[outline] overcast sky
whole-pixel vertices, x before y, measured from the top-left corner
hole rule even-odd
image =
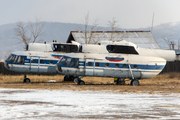
[[[108,22],[115,18],[118,22],[119,27],[124,28],[132,28],[151,27],[152,23],[152,19],[153,13],[155,13],[154,20],[154,26],[164,23],[173,22],[180,22],[180,0],[0,0],[0,25],[6,24],[13,23],[20,21],[26,22],[30,21],[34,22],[36,17],[42,21],[56,22],[75,23],[84,23],[85,16],[89,11],[89,24],[93,24],[96,18],[98,20],[99,26],[104,26],[104,27],[108,26]]]

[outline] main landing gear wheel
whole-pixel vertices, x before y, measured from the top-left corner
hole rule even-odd
[[[79,85],[85,85],[85,82],[81,80],[79,81]]]
[[[121,78],[118,78],[117,81],[117,85],[124,85],[125,84],[125,80]]]
[[[24,83],[30,83],[30,79],[29,78],[25,78],[24,81]]]
[[[79,78],[75,77],[73,80],[75,84],[76,83],[79,85],[84,85],[86,83],[84,81]]]
[[[73,76],[65,75],[64,77],[64,81],[73,81]]]
[[[70,76],[66,75],[64,77],[64,81],[68,81],[69,77]]]
[[[135,79],[130,81],[132,82],[130,84],[134,86],[138,86],[139,84],[139,80]]]
[[[78,84],[78,83],[80,79],[76,77],[73,79],[73,82]]]

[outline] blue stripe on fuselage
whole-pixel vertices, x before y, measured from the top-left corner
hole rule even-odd
[[[131,69],[141,69],[156,70],[161,70],[166,66],[164,65],[150,65],[144,64],[146,65],[140,64],[130,64]],[[106,66],[106,64],[107,62],[98,62],[99,64],[99,66],[95,66],[95,70],[97,68],[101,68],[99,67],[104,68],[125,68],[129,69],[129,65],[124,63],[125,64],[121,63],[108,63],[109,65],[110,66]],[[93,61],[91,66],[89,66],[87,62],[85,65],[85,62],[83,61],[79,61],[79,67],[84,67],[86,64],[87,67],[94,67],[94,63]],[[70,67],[68,66],[60,65],[63,67]],[[137,66],[136,67],[136,68],[133,67]],[[90,69],[92,68],[88,68]]]
[[[130,64],[131,69],[143,69],[155,70],[160,69],[160,70],[164,68],[166,66],[164,65],[150,65],[136,64]],[[129,70],[129,66],[130,65],[126,64],[121,63],[123,64],[117,63],[107,63],[110,65],[108,66],[107,67],[105,62],[99,62],[99,66],[95,66],[97,68],[101,67],[105,68],[109,67],[110,68],[128,68]],[[87,66],[89,66],[87,62],[86,65]],[[92,63],[92,68],[94,65]],[[135,68],[134,67],[134,66],[138,66]],[[119,65],[119,67],[116,66]]]

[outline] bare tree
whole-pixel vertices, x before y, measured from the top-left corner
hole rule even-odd
[[[85,41],[86,45],[88,42],[87,38],[88,40],[87,33],[88,26],[89,20],[89,11],[85,17],[85,32],[84,30],[85,37]]]
[[[89,34],[90,32],[89,40],[88,38],[87,44],[90,44],[91,42],[95,44],[99,41],[99,40],[95,38],[96,39],[92,38],[98,35],[94,32],[93,32],[98,25],[98,20],[96,18],[91,28]],[[97,31],[99,28],[96,29],[96,30]]]
[[[87,13],[87,15],[85,17],[85,21],[84,25],[85,27],[83,31],[81,28],[80,28],[83,34],[82,38],[84,38],[85,44],[89,44],[92,43],[96,44],[99,40],[100,39],[94,39],[95,35],[96,36],[98,35],[94,32],[92,32],[96,30],[96,31],[100,28],[96,27],[98,26],[98,19],[95,19],[95,20],[91,28],[90,27],[90,31],[88,31],[89,21],[89,13]]]
[[[40,22],[39,21],[36,17],[35,27],[32,22],[29,21],[29,28],[30,28],[33,39],[32,42],[34,43],[38,37],[42,35],[43,31],[42,32],[44,25],[44,24]]]
[[[44,24],[38,21],[40,20],[36,19],[36,22],[34,24],[31,22],[26,23],[26,24],[22,22],[17,22],[16,26],[18,26],[14,29],[15,33],[15,36],[21,41],[19,42],[23,42],[25,44],[25,48],[26,46],[31,40],[33,43],[36,42],[37,38],[42,35]],[[30,32],[30,33],[28,36],[27,33]]]
[[[115,31],[119,30],[117,28],[120,26],[116,24],[119,22],[114,18],[113,17],[112,21],[108,21],[108,26],[112,27],[111,28],[111,32],[110,41],[113,41],[116,36],[117,38],[117,35],[115,35]],[[118,36],[119,36],[119,35],[118,34]]]
[[[27,37],[26,33],[27,35],[27,27],[23,22],[19,22],[15,25],[17,25],[17,28],[14,29],[15,33],[15,34],[18,38],[19,39],[25,44],[26,47],[27,44],[27,42],[28,44],[31,38],[29,37]]]
[[[173,46],[174,44],[172,40],[172,36],[171,35],[167,36],[168,35],[163,35],[162,38],[166,43],[168,45],[169,49],[173,49]],[[171,46],[172,46],[172,47],[171,48]]]

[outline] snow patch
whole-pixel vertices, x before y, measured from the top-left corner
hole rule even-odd
[[[150,94],[122,93],[104,92],[82,91],[60,90],[39,90],[17,89],[0,89],[0,119],[24,119],[22,118],[30,119],[38,119],[36,120],[45,119],[104,119],[180,119],[180,104],[179,102],[180,98],[180,94],[169,94],[165,95],[161,94]]]

